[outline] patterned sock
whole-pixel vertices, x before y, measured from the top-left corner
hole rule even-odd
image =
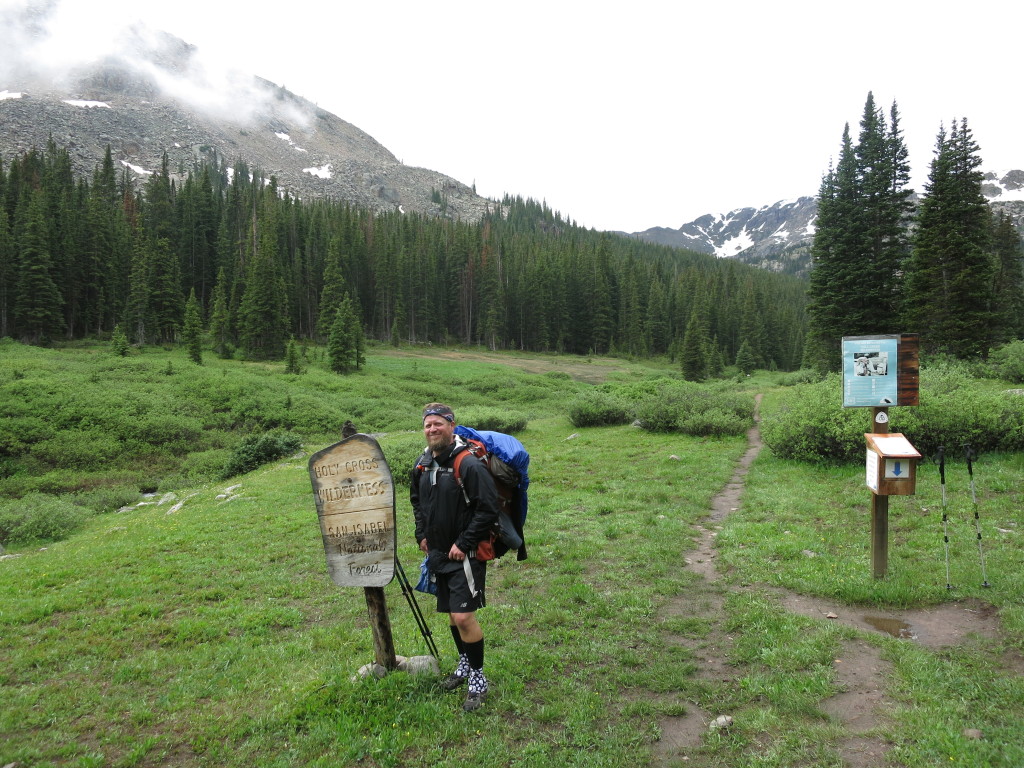
[[[481,669],[474,669],[470,668],[468,688],[469,693],[486,693],[488,689],[488,682]]]

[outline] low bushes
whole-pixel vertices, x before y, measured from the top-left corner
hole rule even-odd
[[[586,393],[570,405],[569,412],[569,419],[573,426],[579,428],[621,425],[628,423],[632,420],[632,414],[630,408],[618,397],[607,392],[592,391]]]
[[[298,451],[301,447],[301,441],[297,436],[286,433],[268,433],[247,437],[236,447],[221,474],[221,479],[226,479],[249,472],[263,465]]]
[[[641,428],[653,432],[675,432],[702,437],[741,436],[752,424],[754,401],[751,395],[727,388],[696,384],[666,377],[648,379],[619,384],[606,384],[577,398],[569,408],[569,419],[575,427],[606,426],[636,422]]]
[[[1019,450],[1024,447],[1024,396],[985,385],[972,378],[966,367],[956,364],[939,364],[921,371],[920,406],[892,408],[890,430],[904,434],[923,456],[935,455],[939,446],[958,451],[968,443],[978,452]],[[765,445],[778,457],[817,462],[862,461],[865,449],[864,433],[870,430],[865,408],[842,408],[842,378],[834,373],[821,382],[793,387],[780,409],[762,419],[761,430]]]
[[[91,511],[66,499],[41,493],[31,493],[18,500],[0,501],[0,544],[22,544],[35,541],[56,541],[65,538],[76,530],[91,515]]]
[[[529,420],[522,414],[512,411],[483,407],[471,407],[457,412],[457,419],[459,423],[477,430],[501,432],[511,434],[524,431]]]
[[[1017,384],[1024,383],[1024,340],[1015,340],[993,351],[989,358],[988,363],[992,373],[1001,379]]]

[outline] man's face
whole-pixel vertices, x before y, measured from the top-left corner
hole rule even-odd
[[[448,446],[453,442],[454,429],[455,425],[451,422],[441,416],[432,414],[427,416],[424,421],[424,432],[427,442],[428,448],[436,454]]]

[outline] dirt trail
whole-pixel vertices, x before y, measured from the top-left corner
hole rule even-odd
[[[713,500],[710,513],[695,531],[696,546],[686,559],[687,567],[704,578],[707,587],[695,602],[693,594],[678,597],[665,608],[666,614],[702,618],[713,624],[712,632],[700,639],[677,637],[673,639],[693,649],[701,666],[698,677],[708,680],[729,681],[736,673],[725,662],[732,639],[721,629],[725,591],[718,583],[721,577],[716,567],[715,541],[722,519],[739,508],[747,472],[763,446],[755,410],[755,423],[748,433],[748,447],[729,482]],[[958,645],[970,634],[994,638],[998,632],[998,618],[990,606],[970,600],[927,609],[900,611],[860,609],[761,585],[744,588],[775,596],[787,611],[825,621],[835,621],[859,630],[883,633],[934,648]],[[892,703],[886,692],[886,682],[893,670],[876,645],[858,639],[845,642],[834,664],[839,694],[823,702],[823,711],[846,729],[847,736],[838,746],[845,765],[851,768],[874,768],[884,765],[889,744],[872,732],[884,721],[885,713]],[[725,713],[704,711],[693,702],[686,702],[686,715],[661,720],[662,737],[654,746],[656,760],[666,766],[688,760],[687,752],[696,748],[716,717]]]

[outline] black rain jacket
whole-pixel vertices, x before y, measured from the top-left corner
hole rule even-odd
[[[475,550],[478,542],[488,537],[498,518],[499,500],[494,480],[489,471],[475,456],[468,455],[461,460],[460,471],[466,492],[457,484],[454,473],[454,459],[460,452],[468,450],[462,440],[458,439],[436,459],[436,468],[432,468],[435,460],[429,449],[423,453],[411,473],[410,500],[414,511],[416,544],[426,538],[428,546],[428,568],[435,573],[448,573],[463,568],[462,562],[451,561],[448,557],[452,544],[457,544],[460,550],[469,553]]]

